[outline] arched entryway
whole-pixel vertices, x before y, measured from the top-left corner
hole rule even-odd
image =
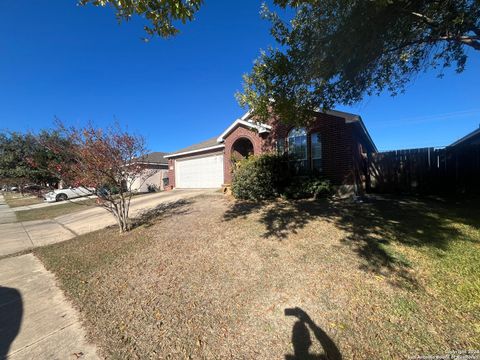
[[[232,160],[236,161],[244,159],[248,157],[249,156],[254,154],[254,150],[253,143],[247,138],[242,137],[242,138],[237,139],[232,146],[232,150],[231,152],[232,156]]]

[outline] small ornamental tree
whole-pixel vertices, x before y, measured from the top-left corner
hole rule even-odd
[[[140,183],[152,175],[150,170],[146,169],[142,158],[146,156],[146,150],[144,138],[124,131],[117,125],[106,130],[94,128],[91,124],[82,128],[67,128],[60,124],[59,131],[71,146],[65,147],[63,143],[53,142],[46,144],[48,148],[57,153],[63,153],[65,159],[62,163],[56,162],[51,165],[56,168],[63,181],[74,186],[82,186],[93,189],[98,197],[97,204],[113,214],[118,224],[121,233],[130,229],[129,217],[130,203],[133,195],[132,186],[135,181]]]

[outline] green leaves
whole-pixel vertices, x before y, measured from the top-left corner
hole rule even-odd
[[[36,183],[54,183],[59,180],[54,171],[49,168],[49,164],[56,156],[41,144],[40,140],[48,138],[55,137],[56,133],[48,133],[44,131],[36,136],[32,134],[23,134],[14,132],[6,134],[0,134],[0,179],[13,184],[25,184],[29,182]]]
[[[164,38],[176,35],[178,30],[173,23],[179,21],[184,24],[188,21],[192,21],[194,14],[198,11],[204,0],[80,0],[78,4],[83,5],[91,4],[94,6],[100,6],[104,7],[108,5],[112,6],[116,12],[116,16],[119,21],[128,21],[134,15],[140,16],[148,20],[150,24],[144,27],[144,29],[148,35],[153,36],[157,35]]]
[[[233,179],[231,188],[234,196],[239,199],[250,200],[263,200],[278,197],[288,178],[288,170],[284,157],[272,154],[263,154],[257,156],[253,155],[236,163],[236,168],[233,174]]]
[[[252,108],[261,119],[267,118],[272,110],[285,122],[297,125],[308,123],[312,110],[332,108],[335,104],[351,105],[361,100],[367,95],[379,94],[385,90],[395,95],[403,91],[406,85],[416,73],[435,68],[455,67],[457,72],[463,71],[467,60],[466,48],[480,50],[480,2],[471,0],[456,1],[452,0],[428,1],[388,0],[356,1],[344,0],[277,0],[276,4],[294,10],[294,17],[287,22],[264,6],[263,15],[272,22],[271,33],[281,48],[261,53],[251,72],[244,76],[244,89],[236,97],[242,106]]]

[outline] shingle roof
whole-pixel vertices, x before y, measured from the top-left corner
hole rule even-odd
[[[456,146],[466,142],[470,140],[476,136],[480,136],[480,128],[479,128],[475,130],[466,135],[453,143],[448,146]]]
[[[217,136],[212,138],[204,141],[187,147],[174,152],[172,154],[187,152],[199,150],[205,148],[211,147],[217,145],[219,145],[217,141]]]
[[[236,124],[248,121],[251,116],[251,111],[249,111],[239,119],[238,119],[233,123],[230,126],[220,137],[214,137],[200,143],[195,144],[187,147],[168,154],[168,157],[174,157],[182,155],[186,155],[186,153],[200,152],[202,149],[209,148],[215,149],[219,148],[224,145],[220,142],[222,142],[222,137],[226,135],[230,131],[232,126]],[[372,150],[376,153],[377,149],[366,128],[360,116],[354,114],[333,110],[331,111],[326,111],[325,113],[330,115],[342,117],[348,122],[357,123],[359,124],[367,139],[367,140],[371,145]],[[263,130],[270,130],[270,126],[263,124],[257,124],[252,122],[252,127],[256,127],[260,131],[264,128]]]
[[[158,164],[164,164],[168,165],[168,160],[163,157],[168,154],[165,152],[153,152],[147,154],[140,159],[138,159],[142,161],[141,162],[155,163]]]

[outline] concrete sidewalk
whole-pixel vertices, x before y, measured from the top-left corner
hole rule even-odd
[[[5,358],[17,360],[24,359],[98,359],[95,346],[86,341],[85,333],[81,326],[78,314],[67,300],[57,285],[53,274],[47,271],[39,260],[32,254],[0,259],[0,360]],[[111,214],[100,208],[91,208],[87,210],[62,216],[52,220],[31,221],[22,223],[8,222],[17,220],[5,206],[0,214],[6,223],[0,225],[0,255],[11,254],[19,251],[62,241],[72,238],[78,234],[83,234],[115,224],[115,220]],[[131,212],[132,218],[143,211],[153,208],[160,204],[193,197],[206,192],[203,190],[175,191],[132,199]]]
[[[0,194],[0,224],[16,222],[16,216],[14,211],[9,207],[4,198],[3,194]]]
[[[70,202],[77,203],[90,199],[95,198],[98,196],[94,195],[92,196],[84,197],[71,199],[66,201],[54,202],[44,202],[36,204],[20,206],[12,208],[10,209],[15,212],[29,210],[43,208],[60,205]]]
[[[25,250],[34,246],[22,223],[17,223],[12,223],[0,224],[0,256],[11,254]]]
[[[117,224],[115,218],[105,209],[98,207],[92,207],[86,210],[64,215],[51,220],[40,220],[17,223],[10,223],[0,224],[0,256],[7,255],[32,248],[68,240],[78,235],[84,234]],[[162,203],[180,200],[195,196],[209,191],[203,190],[174,190],[176,191],[166,192],[133,198],[131,203],[130,216],[134,217],[143,211],[153,208]],[[6,212],[7,216],[12,216]]]
[[[0,314],[0,359],[8,358],[13,360],[30,359],[98,359],[95,346],[86,341],[85,333],[81,326],[78,314],[65,297],[56,284],[54,275],[46,270],[40,261],[32,254],[19,256],[0,260]]]
[[[14,211],[10,209],[6,203],[2,194],[0,194],[0,256],[13,253],[18,252],[33,246],[33,244],[30,239],[22,224],[16,222],[16,216]]]

